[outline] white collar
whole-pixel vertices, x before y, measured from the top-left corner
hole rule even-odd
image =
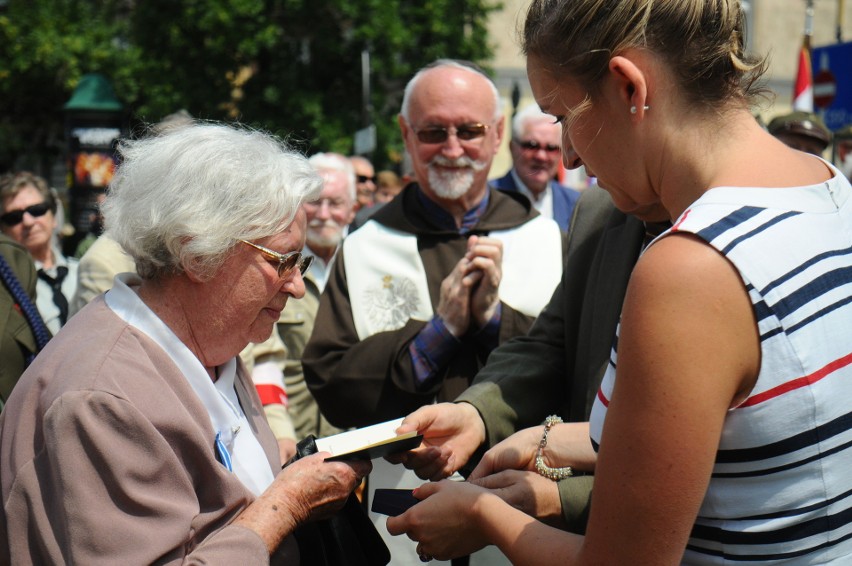
[[[234,386],[237,365],[235,356],[217,368],[220,376],[214,383],[201,362],[165,323],[145,304],[134,290],[142,283],[141,277],[132,273],[122,273],[115,276],[114,285],[105,295],[106,305],[128,324],[144,333],[166,352],[186,379],[208,412],[213,430],[232,454],[234,471],[247,488],[259,495],[272,481],[272,473],[265,453],[254,435],[239,402]],[[215,440],[211,439],[211,450]]]

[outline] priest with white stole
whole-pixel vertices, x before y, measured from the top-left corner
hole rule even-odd
[[[562,235],[556,222],[539,214],[525,197],[488,188],[487,176],[505,130],[499,94],[491,80],[477,66],[465,61],[439,60],[420,70],[406,86],[399,122],[406,147],[412,158],[415,180],[344,241],[321,299],[314,330],[302,359],[307,384],[330,423],[340,427],[361,427],[402,417],[423,405],[439,401],[451,401],[467,387],[492,351],[499,343],[527,332],[534,319],[549,300],[562,274]],[[424,483],[411,472],[376,459],[369,489],[417,486]],[[372,517],[391,550],[393,564],[420,564],[413,541],[388,535],[383,516]],[[478,553],[471,557],[471,564],[507,564],[506,559]]]

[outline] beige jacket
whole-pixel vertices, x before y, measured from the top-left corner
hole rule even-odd
[[[265,564],[270,561],[262,541],[253,531],[228,524],[254,497],[216,458],[215,435],[205,408],[167,354],[148,337],[115,315],[100,296],[69,321],[22,377],[0,418],[0,493],[3,507],[0,516],[0,564]],[[274,471],[280,468],[277,444],[268,427],[255,390],[240,363],[236,385],[238,397]],[[296,545],[288,538],[287,550]]]
[[[122,248],[116,241],[106,236],[100,236],[91,246],[82,257],[77,268],[77,275],[78,279],[75,294],[70,300],[69,315],[74,315],[97,296],[112,288],[115,275],[124,272],[136,272],[135,262]]]

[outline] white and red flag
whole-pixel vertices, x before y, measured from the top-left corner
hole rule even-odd
[[[813,83],[813,77],[810,52],[807,39],[802,46],[799,53],[798,69],[795,80],[793,92],[793,109],[801,111],[814,112]]]

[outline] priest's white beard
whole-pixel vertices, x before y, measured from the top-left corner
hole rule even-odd
[[[435,195],[443,199],[452,200],[458,199],[465,195],[473,185],[475,173],[484,169],[488,164],[483,161],[477,161],[465,156],[454,159],[450,159],[438,154],[428,165],[428,176],[430,186]]]

